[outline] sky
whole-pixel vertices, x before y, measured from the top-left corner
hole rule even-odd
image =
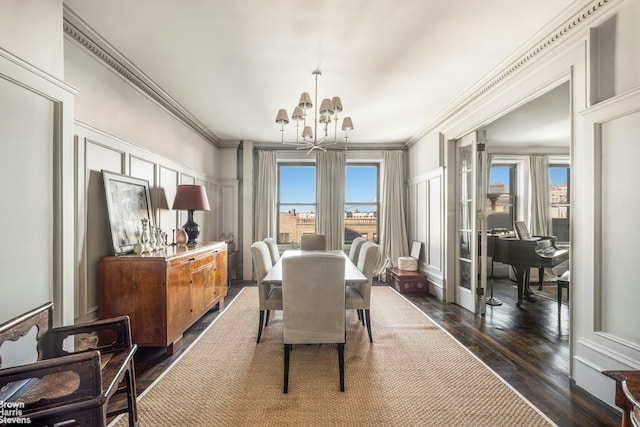
[[[294,202],[301,203],[312,203],[315,199],[315,168],[311,166],[289,166],[280,168],[280,200],[283,205],[281,210],[287,210],[290,208],[283,204]],[[374,166],[348,166],[346,175],[347,185],[345,196],[346,202],[376,202],[376,196],[377,168]],[[357,206],[357,207],[360,211],[368,211],[373,210],[373,205]],[[356,206],[346,205],[346,210],[354,210]],[[305,212],[312,209],[297,207],[299,211]]]

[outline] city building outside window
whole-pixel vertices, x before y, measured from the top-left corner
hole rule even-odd
[[[315,233],[316,195],[315,187],[316,177],[316,165],[302,164],[278,164],[278,181],[279,185],[278,198],[278,244],[284,244],[299,243],[302,234]]]
[[[552,165],[548,168],[550,172],[551,192],[550,198],[551,204],[552,235],[556,237],[556,243],[569,243],[570,198],[570,169],[568,165]]]
[[[360,236],[377,243],[378,237],[378,211],[379,213],[378,196],[379,168],[377,164],[348,164],[346,168],[345,213],[345,233],[344,240],[345,244],[350,244],[355,238]]]
[[[516,209],[515,203],[516,197],[516,165],[500,165],[491,167],[489,182],[489,188],[487,200],[487,227],[489,231],[512,231]]]

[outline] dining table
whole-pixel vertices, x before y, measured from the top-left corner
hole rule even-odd
[[[309,253],[325,253],[341,255],[345,258],[345,285],[369,282],[367,278],[348,257],[344,251],[338,250],[316,251],[294,249],[284,250],[282,255],[263,279],[261,283],[265,284],[282,285],[282,262],[284,258],[298,256]]]

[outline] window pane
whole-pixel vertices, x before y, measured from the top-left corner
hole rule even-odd
[[[315,166],[299,165],[279,165],[279,194],[278,243],[287,244],[300,241],[301,234],[315,233]]]
[[[515,196],[511,191],[515,186],[515,179],[516,165],[499,166],[491,167],[489,182],[489,194],[487,202],[487,226],[489,230],[513,230],[514,212],[515,212],[514,205]]]
[[[556,237],[556,241],[565,243],[569,242],[570,194],[569,175],[569,167],[565,166],[550,166],[551,196],[550,194],[551,202],[552,234]]]
[[[357,237],[362,237],[377,242],[378,236],[378,223],[377,219],[378,205],[378,165],[347,165],[346,170],[345,209],[345,243],[349,244]]]
[[[346,171],[346,187],[345,200],[351,202],[377,202],[377,166],[347,166]]]
[[[315,166],[280,166],[280,203],[306,203],[315,204]]]

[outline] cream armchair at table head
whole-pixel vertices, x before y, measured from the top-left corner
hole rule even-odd
[[[322,234],[304,234],[301,236],[300,249],[303,250],[313,250],[317,251],[320,250],[326,250],[326,236]]]
[[[358,283],[351,286],[347,286],[345,290],[346,300],[345,305],[346,309],[357,309],[359,317],[364,325],[366,320],[367,330],[370,342],[373,342],[372,337],[370,315],[370,298],[373,274],[379,253],[379,246],[373,242],[368,241],[362,244],[359,255],[357,265],[358,269],[367,277],[368,281],[365,283]]]
[[[257,343],[260,343],[263,327],[268,325],[270,310],[282,310],[282,291],[281,287],[268,284],[263,284],[262,280],[271,269],[272,265],[271,256],[267,244],[261,241],[254,243],[251,247],[251,251],[255,274],[257,282],[259,295],[259,327],[257,339]]]
[[[284,381],[284,393],[288,393],[288,380],[290,353],[293,344],[337,344],[338,348],[340,383],[340,391],[344,391],[345,300],[344,284],[345,278],[345,256],[326,253],[307,253],[302,255],[284,258],[282,262],[283,274],[282,292],[283,302]]]

